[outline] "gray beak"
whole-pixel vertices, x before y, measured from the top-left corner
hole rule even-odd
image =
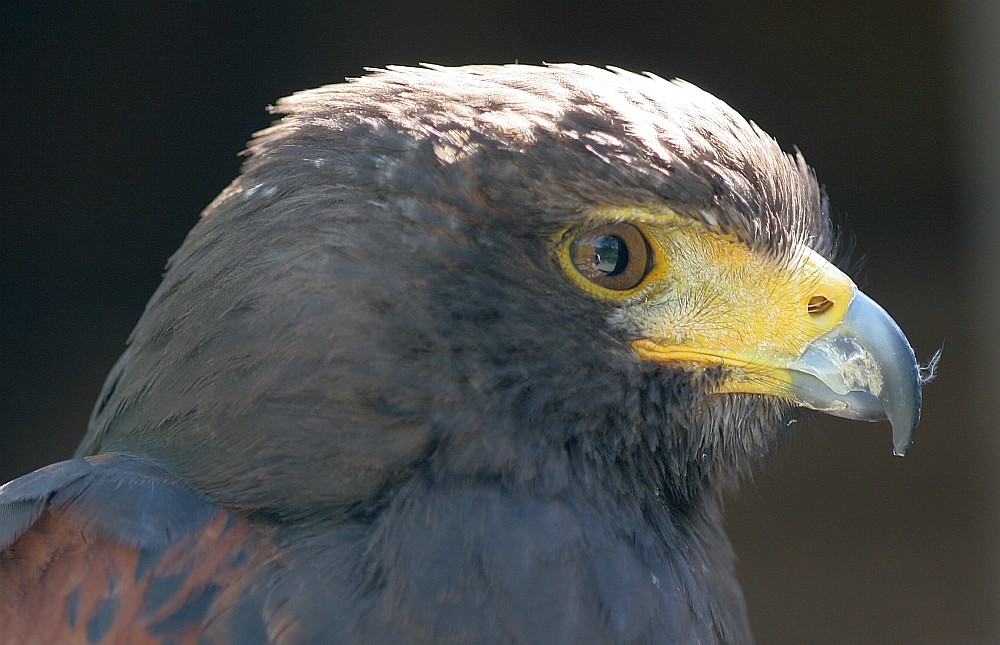
[[[895,455],[903,456],[914,440],[921,413],[922,385],[919,365],[907,339],[896,323],[877,303],[860,291],[856,291],[843,320],[836,328],[812,342],[801,357],[789,366],[793,374],[793,390],[798,400],[806,407],[844,418],[867,421],[890,421],[893,431],[893,451]]]

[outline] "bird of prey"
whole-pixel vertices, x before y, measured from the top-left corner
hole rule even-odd
[[[17,643],[746,643],[752,636],[717,504],[720,491],[740,479],[801,407],[855,419],[891,421],[895,453],[910,447],[920,413],[922,373],[908,342],[893,320],[832,263],[836,247],[825,195],[807,164],[713,96],[681,81],[576,65],[387,68],[349,82],[298,93],[276,104],[280,120],[254,137],[240,176],[211,203],[174,257],[103,388],[77,456],[12,481],[0,493],[0,635]]]

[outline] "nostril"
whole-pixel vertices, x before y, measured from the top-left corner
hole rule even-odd
[[[807,311],[810,315],[815,316],[819,315],[827,311],[835,304],[825,296],[819,295],[811,297],[807,304]]]

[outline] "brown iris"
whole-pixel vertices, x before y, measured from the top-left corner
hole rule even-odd
[[[572,262],[581,275],[599,286],[614,290],[628,290],[637,286],[649,271],[649,250],[643,234],[634,226],[623,222],[598,227],[579,235],[573,240],[570,251]]]

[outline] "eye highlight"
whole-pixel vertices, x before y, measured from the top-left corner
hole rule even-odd
[[[633,225],[623,222],[606,225],[581,233],[571,243],[569,251],[571,261],[578,272],[588,280],[601,287],[617,291],[623,291],[632,289],[639,285],[648,273],[651,266],[649,247],[642,232]]]

